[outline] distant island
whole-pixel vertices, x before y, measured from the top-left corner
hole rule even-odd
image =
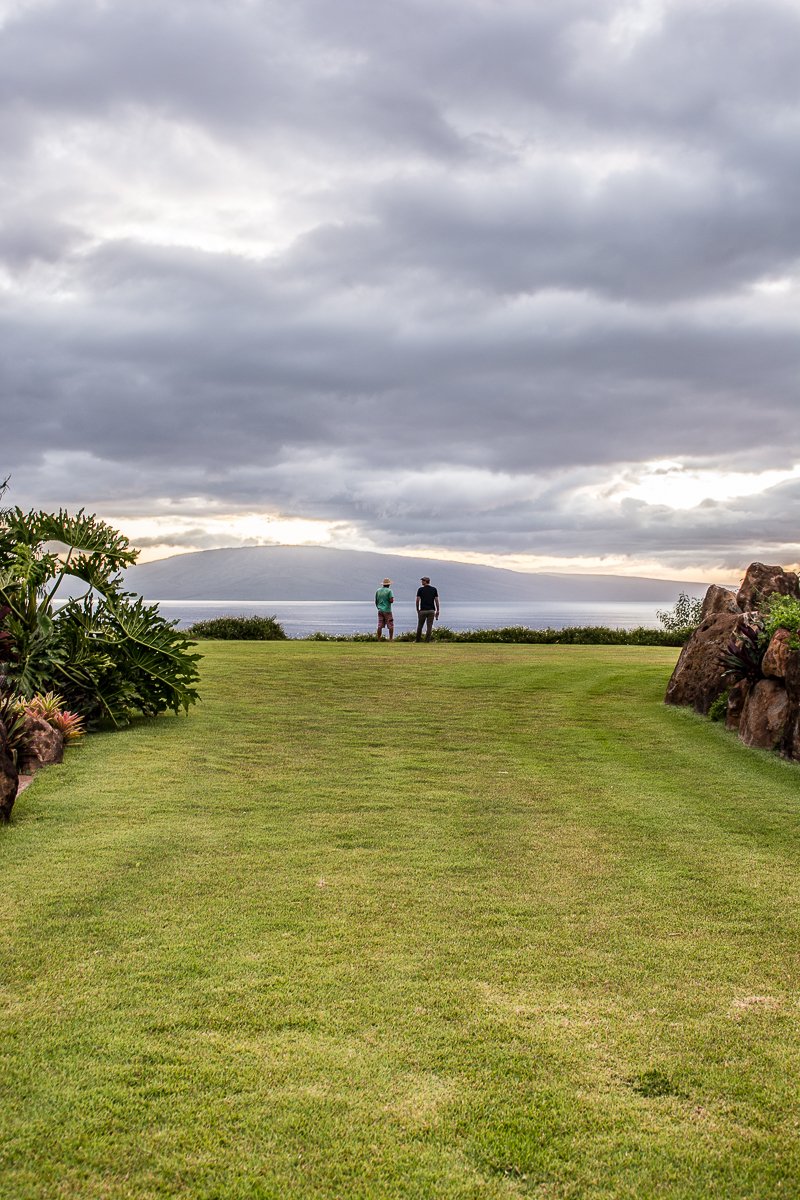
[[[290,546],[261,546],[190,552],[135,566],[126,571],[126,585],[149,600],[242,601],[346,601],[370,599],[384,576],[391,577],[397,598],[413,598],[422,575],[428,575],[448,601],[487,602],[565,601],[586,602],[639,602],[671,606],[680,591],[702,596],[707,584],[611,575],[532,573],[445,560],[320,547]]]

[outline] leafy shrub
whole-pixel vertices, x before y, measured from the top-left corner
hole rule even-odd
[[[767,601],[764,619],[764,629],[769,640],[779,628],[784,628],[794,635],[791,643],[794,648],[800,648],[800,640],[797,636],[800,632],[800,599],[773,592]]]
[[[729,696],[729,690],[725,690],[718,696],[715,699],[711,704],[708,711],[708,716],[711,721],[716,722],[726,719]]]
[[[656,615],[663,628],[670,632],[678,632],[687,636],[700,624],[703,602],[701,598],[689,596],[686,592],[680,592],[675,606],[670,610],[658,610]]]
[[[122,534],[82,510],[76,514],[27,512],[17,508],[0,513],[0,678],[24,699],[53,690],[90,723],[105,719],[118,726],[127,723],[133,711],[153,715],[170,708],[177,712],[196,702],[197,654],[190,653],[191,641],[160,616],[158,608],[123,590],[120,570],[136,561],[137,553]],[[59,586],[67,575],[85,583],[86,594],[57,608],[54,602]]]
[[[633,645],[679,647],[685,640],[685,633],[639,627],[633,630],[613,629],[606,627],[569,627],[561,629],[533,629],[523,626],[514,626],[495,629],[481,629],[456,632],[446,627],[435,628],[431,640],[458,643],[496,643],[548,645],[552,644],[595,645]],[[313,634],[313,640],[330,640],[351,641],[357,639],[339,635]],[[407,631],[395,637],[395,641],[410,642],[415,640],[415,631]],[[364,640],[373,640],[369,635],[356,635]]]
[[[285,640],[287,635],[275,616],[224,616],[196,622],[190,626],[188,632],[191,637],[203,639],[232,640]]]

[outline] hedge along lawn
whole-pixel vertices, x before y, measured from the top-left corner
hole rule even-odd
[[[798,769],[744,748],[721,728],[660,703],[677,651],[652,648],[204,642],[203,704],[187,719],[168,717],[90,741],[33,782],[1,836],[0,1196],[7,1197],[415,1197],[793,1197],[800,1191],[796,1090],[799,1064]]]

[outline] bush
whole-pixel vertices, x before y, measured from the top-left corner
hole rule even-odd
[[[685,640],[699,624],[701,619],[703,600],[697,597],[692,597],[681,591],[673,610],[658,610],[656,616],[665,630],[682,634]]]
[[[766,605],[764,620],[764,627],[767,637],[771,638],[779,628],[784,628],[794,635],[792,642],[793,648],[800,648],[800,643],[797,636],[800,632],[800,599],[774,592],[769,598]]]
[[[155,715],[167,709],[186,709],[197,700],[197,655],[191,653],[189,638],[160,616],[157,607],[124,590],[120,571],[136,561],[137,553],[122,534],[82,510],[73,516],[62,510],[55,514],[17,509],[0,512],[0,684],[25,699],[54,690],[72,710],[91,722],[106,720],[117,726],[126,724],[133,712]],[[85,594],[58,607],[54,596],[66,576],[84,583]]]
[[[191,637],[201,639],[232,640],[285,640],[287,635],[275,616],[224,616],[197,622],[189,627],[188,633]]]
[[[709,707],[708,714],[709,719],[713,722],[719,722],[725,720],[727,713],[728,702],[730,693],[727,689],[716,697]]]
[[[613,629],[606,627],[573,627],[537,630],[522,626],[505,627],[497,629],[480,629],[457,632],[443,626],[433,630],[432,641],[455,643],[491,643],[548,645],[552,644],[595,645],[628,645],[678,647],[685,641],[685,633],[639,627],[633,630]],[[311,634],[309,640],[328,641],[374,641],[374,635],[330,635],[322,633]],[[408,631],[394,637],[397,642],[414,642],[416,635],[414,631]]]

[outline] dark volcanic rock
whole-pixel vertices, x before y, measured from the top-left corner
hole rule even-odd
[[[703,601],[701,620],[705,620],[707,617],[721,613],[736,613],[740,611],[737,604],[736,595],[728,589],[712,584],[708,589]]]
[[[731,730],[737,730],[740,724],[741,716],[750,687],[749,680],[741,679],[730,688],[725,723],[727,728]]]
[[[762,661],[762,671],[764,675],[783,680],[786,675],[790,657],[794,652],[791,647],[793,636],[791,632],[779,627],[771,639]]]
[[[19,780],[17,770],[7,744],[5,727],[0,722],[0,821],[8,823],[17,793]]]
[[[800,711],[790,723],[784,743],[786,756],[796,760],[800,759]]]
[[[700,713],[705,714],[715,699],[726,689],[726,668],[722,661],[722,656],[729,640],[743,616],[739,612],[719,612],[711,615],[702,621],[683,648],[667,688],[665,703],[691,706]]]
[[[22,753],[23,761],[22,765],[24,773],[31,773],[43,766],[63,761],[64,743],[63,735],[42,718],[29,715],[25,719],[23,747]]]
[[[776,593],[800,598],[800,580],[796,572],[788,572],[778,565],[767,565],[760,563],[752,563],[748,568],[741,586],[736,597],[736,602],[740,610],[750,610],[759,609],[771,594]]]
[[[0,750],[0,822],[5,824],[9,821],[18,790],[19,780],[18,774],[10,757]]]
[[[775,750],[781,743],[785,734],[791,706],[786,690],[778,681],[770,679],[761,679],[753,686],[746,699],[741,716],[739,727],[739,737],[746,746]]]
[[[784,684],[791,700],[795,703],[800,703],[800,651],[796,650],[791,650],[787,655],[784,664]]]

